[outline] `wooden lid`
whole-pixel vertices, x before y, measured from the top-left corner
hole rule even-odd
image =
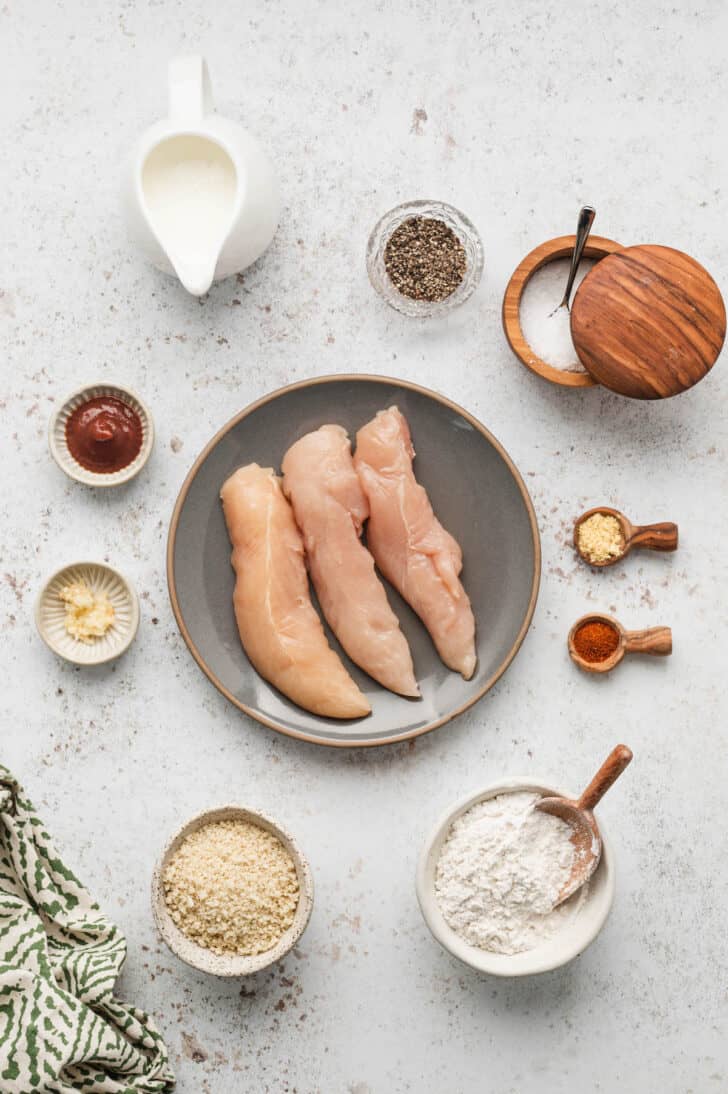
[[[643,399],[667,398],[686,390],[705,377],[720,353],[726,332],[726,308],[716,283],[698,262],[678,250],[658,245],[629,246],[602,259],[584,279],[576,293],[571,310],[571,333],[579,358],[592,376],[601,384],[625,396]]]

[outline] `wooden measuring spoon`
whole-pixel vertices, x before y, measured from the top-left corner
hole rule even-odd
[[[632,760],[634,754],[625,744],[619,744],[611,752],[580,797],[576,800],[560,797],[545,797],[536,802],[534,808],[557,817],[569,825],[572,829],[571,840],[575,850],[571,874],[559,893],[555,906],[564,902],[593,875],[600,860],[602,848],[602,839],[593,811],[595,807]]]
[[[600,506],[583,513],[575,523],[573,542],[578,555],[589,565],[598,568],[602,568],[610,566],[626,557],[633,548],[640,548],[668,552],[676,550],[678,545],[678,526],[670,521],[639,526],[632,524],[626,516],[618,510],[604,506]],[[619,522],[623,539],[623,546],[620,553],[603,561],[594,561],[581,551],[579,544],[579,528],[588,519],[597,514],[612,516]]]
[[[619,664],[626,653],[638,653],[656,656],[666,656],[672,654],[672,632],[670,627],[660,626],[642,630],[627,631],[619,621],[607,615],[597,614],[590,614],[582,617],[572,626],[568,638],[568,647],[571,658],[580,669],[590,673],[602,673],[609,672]],[[607,624],[616,634],[617,643],[614,651],[603,660],[589,661],[580,655],[575,644],[576,633],[585,625],[593,622]]]

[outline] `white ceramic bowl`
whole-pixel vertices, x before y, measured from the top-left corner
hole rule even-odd
[[[83,666],[103,664],[118,657],[126,651],[137,633],[140,613],[137,596],[132,586],[120,573],[105,564],[93,562],[78,562],[64,567],[52,575],[43,586],[36,602],[35,613],[36,624],[41,637],[53,652],[71,663]],[[114,621],[105,635],[87,644],[73,638],[65,629],[66,606],[59,596],[62,587],[75,582],[83,582],[95,593],[105,592],[114,608]]]
[[[480,282],[483,270],[483,245],[477,229],[467,217],[451,205],[433,200],[422,200],[405,203],[389,211],[375,224],[368,241],[366,255],[366,267],[371,284],[386,303],[403,314],[413,317],[428,318],[446,314],[456,308],[470,297]],[[414,300],[398,291],[390,279],[385,266],[384,257],[387,244],[394,231],[405,221],[413,217],[433,218],[443,221],[456,235],[465,249],[467,261],[466,273],[462,281],[450,295],[439,301]]]
[[[313,880],[308,862],[291,835],[264,814],[241,806],[229,805],[200,813],[185,823],[166,845],[154,871],[152,883],[152,906],[155,922],[164,941],[171,951],[185,963],[203,972],[222,977],[244,977],[260,971],[281,960],[297,943],[309,922],[313,905]],[[272,949],[251,956],[219,955],[193,941],[176,926],[167,909],[163,886],[163,874],[169,860],[186,836],[207,824],[224,820],[242,820],[255,824],[275,835],[289,852],[295,866],[299,885],[299,902],[292,924]]]
[[[516,776],[502,779],[460,800],[442,816],[427,840],[418,863],[416,883],[418,900],[425,921],[434,937],[447,951],[467,965],[480,972],[503,977],[517,977],[550,971],[567,963],[584,951],[600,932],[611,909],[615,890],[615,878],[612,851],[600,822],[603,845],[600,863],[589,884],[588,894],[561,931],[542,945],[529,951],[513,955],[493,953],[471,945],[454,932],[442,915],[435,894],[435,871],[442,847],[453,821],[477,803],[501,793],[520,790],[573,797],[543,781],[525,776]]]
[[[135,393],[126,388],[111,384],[99,383],[84,386],[65,399],[51,417],[48,438],[51,455],[60,468],[71,478],[84,484],[99,487],[113,487],[128,482],[138,474],[149,459],[154,441],[154,429],[152,417],[148,409]],[[133,461],[121,470],[110,473],[101,473],[88,470],[76,461],[69,451],[66,441],[66,425],[69,417],[81,405],[92,399],[104,396],[112,396],[125,403],[137,413],[142,425],[142,444],[139,452]]]

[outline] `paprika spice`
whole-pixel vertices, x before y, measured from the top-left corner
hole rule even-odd
[[[605,661],[612,656],[619,646],[620,637],[618,631],[611,625],[603,621],[591,620],[581,625],[574,634],[573,639],[574,648],[579,656],[588,663],[596,663]]]

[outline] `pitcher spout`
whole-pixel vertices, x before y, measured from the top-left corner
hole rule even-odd
[[[194,264],[187,262],[176,262],[171,258],[173,267],[177,276],[185,289],[193,296],[200,297],[208,292],[213,282],[217,260],[217,255],[211,263],[199,264]]]

